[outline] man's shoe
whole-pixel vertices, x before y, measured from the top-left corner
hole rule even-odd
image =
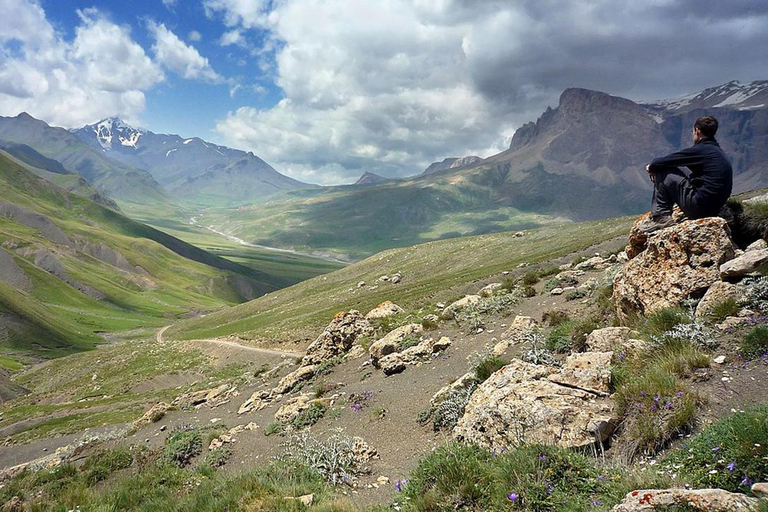
[[[638,230],[643,233],[649,234],[668,227],[675,225],[675,223],[671,215],[665,215],[655,219],[651,218],[645,221],[640,225],[638,226]]]

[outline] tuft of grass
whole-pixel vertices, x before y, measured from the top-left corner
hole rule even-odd
[[[602,323],[600,318],[596,316],[592,316],[574,322],[571,331],[572,350],[577,351],[583,351],[586,346],[586,341],[589,334],[596,329],[602,327]]]
[[[583,290],[571,290],[565,294],[565,300],[568,301],[578,300],[587,296],[587,292]]]
[[[310,407],[298,415],[291,421],[291,425],[295,428],[299,430],[315,424],[326,414],[328,407],[326,404],[318,402],[310,405]]]
[[[88,458],[83,467],[85,482],[89,485],[93,485],[106,479],[115,472],[120,470],[129,468],[133,464],[134,456],[130,448],[125,446],[107,450],[102,450]]]
[[[727,417],[708,427],[672,453],[665,461],[664,466],[678,473],[691,485],[695,487],[721,488],[734,492],[748,492],[752,482],[763,481],[768,472],[768,406],[763,405]]]
[[[736,300],[732,297],[728,297],[723,300],[713,304],[707,315],[707,319],[712,322],[720,322],[731,316],[735,316],[739,313],[740,308]]]
[[[641,353],[625,357],[612,369],[612,381],[619,414],[624,417],[622,428],[622,452],[629,460],[639,453],[654,454],[668,445],[670,441],[682,434],[689,432],[695,423],[697,409],[700,399],[680,378],[689,376],[698,368],[709,366],[709,356],[692,342],[675,341],[654,346]]]
[[[537,271],[529,271],[522,277],[521,281],[523,285],[532,286],[540,281],[541,277]]]
[[[768,327],[762,326],[758,326],[749,332],[740,343],[739,353],[744,359],[749,360],[757,358],[762,356],[768,352]]]
[[[267,436],[278,434],[276,435],[282,435],[284,431],[284,428],[282,424],[278,422],[273,422],[268,424],[264,430],[264,435]]]
[[[554,309],[545,311],[542,315],[542,322],[546,323],[552,327],[556,327],[570,320],[569,316],[567,312],[560,310]]]
[[[488,379],[491,375],[509,363],[509,361],[503,358],[491,354],[490,357],[486,357],[478,361],[473,367],[476,379],[481,383]]]
[[[444,512],[463,510],[577,511],[608,510],[633,488],[662,486],[665,482],[661,477],[649,475],[637,478],[621,469],[608,467],[600,468],[590,459],[572,451],[551,446],[525,445],[503,453],[493,453],[477,446],[451,443],[437,449],[422,459],[401,490],[403,496],[394,503],[405,511],[433,511]]]
[[[397,346],[398,352],[401,352],[406,349],[414,346],[418,345],[420,341],[420,337],[417,335],[408,335],[399,340]]]
[[[658,336],[668,331],[670,331],[676,326],[680,324],[686,324],[691,323],[690,317],[684,309],[680,308],[664,308],[653,313],[648,316],[644,325],[640,326],[641,331],[646,334],[652,336]]]
[[[163,452],[163,456],[167,462],[180,468],[185,467],[193,458],[201,453],[202,449],[202,437],[198,429],[193,428],[189,429],[184,429],[173,432],[167,439]]]

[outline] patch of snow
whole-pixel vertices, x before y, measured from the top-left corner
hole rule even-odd
[[[190,143],[195,139],[193,138],[189,138],[191,139],[187,139],[183,141],[183,144],[186,145]]]
[[[721,107],[729,105],[734,105],[742,103],[750,98],[756,94],[760,90],[749,89],[741,90],[729,96],[724,100],[713,107]]]
[[[173,148],[173,149],[167,151],[165,156],[167,157],[173,152],[177,151],[177,148]]]
[[[216,152],[223,156],[223,157],[227,158],[226,155],[225,155],[220,151],[217,149],[216,148]]]
[[[755,105],[743,107],[739,108],[740,111],[744,111],[751,110],[759,109],[765,107],[765,104],[757,104],[759,105]]]
[[[664,120],[662,116],[657,115],[653,115],[652,117],[657,124],[661,124]]]
[[[201,140],[201,143],[207,148],[209,147],[205,142]]]
[[[123,146],[136,148],[139,140],[142,134],[141,132],[136,131],[132,133],[127,137],[119,137],[120,142]]]

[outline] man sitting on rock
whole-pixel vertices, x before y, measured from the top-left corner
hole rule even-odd
[[[651,212],[652,217],[638,228],[643,232],[650,233],[673,225],[672,212],[673,206],[677,204],[689,220],[717,215],[726,202],[732,191],[732,167],[726,156],[715,139],[719,123],[713,116],[703,116],[696,120],[693,129],[693,146],[653,160],[646,168],[654,187]],[[688,175],[677,166],[685,166],[691,171]]]

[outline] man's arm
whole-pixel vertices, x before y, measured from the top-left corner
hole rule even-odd
[[[647,167],[648,172],[652,173],[663,167],[676,167],[683,166],[687,167],[699,165],[704,162],[703,156],[696,146],[694,146],[672,153],[666,156],[654,159]]]

